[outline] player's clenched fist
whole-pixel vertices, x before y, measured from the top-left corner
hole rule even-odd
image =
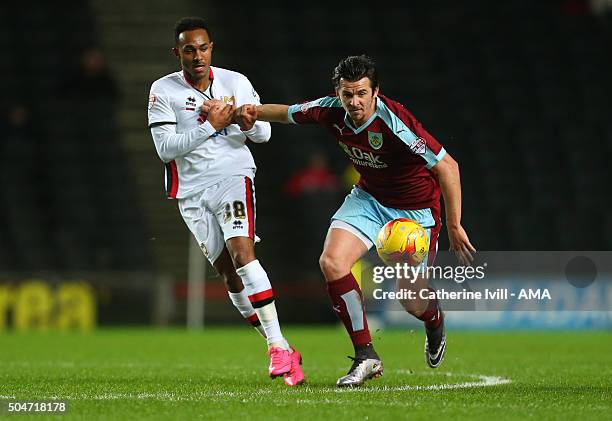
[[[242,131],[247,131],[252,129],[257,119],[257,113],[256,106],[251,104],[246,104],[241,106],[234,111],[234,122],[239,125]]]
[[[210,110],[213,106],[217,106],[221,107],[226,105],[226,103],[221,100],[217,99],[210,99],[212,100],[208,100],[204,101],[201,107],[201,112],[206,114],[210,112]]]
[[[242,131],[247,131],[252,129],[257,119],[257,113],[256,106],[252,104],[245,104],[238,108],[232,108],[233,114],[231,119],[231,123],[239,125]],[[212,99],[204,102],[201,108],[202,113],[207,114],[215,107],[222,107],[226,105],[223,101],[216,99]]]
[[[216,130],[220,130],[226,127],[233,122],[233,114],[235,110],[234,105],[226,104],[220,101],[221,104],[216,103],[209,106],[207,111],[204,110],[204,106],[202,107],[202,111],[207,112],[207,120]]]

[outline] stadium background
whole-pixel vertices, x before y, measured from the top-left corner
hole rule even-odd
[[[210,23],[215,48],[212,65],[237,70],[248,76],[265,102],[292,103],[329,94],[331,70],[345,55],[367,53],[378,62],[383,93],[404,103],[461,164],[464,203],[463,220],[473,243],[481,250],[610,250],[612,245],[611,170],[607,160],[612,153],[612,29],[610,12],[577,0],[557,1],[388,2],[351,7],[341,4],[268,2],[237,7],[229,2],[136,0],[131,2],[99,1],[4,3],[0,7],[2,98],[2,139],[0,149],[0,330],[126,324],[184,325],[189,235],[173,202],[163,199],[163,169],[146,128],[146,105],[150,82],[178,68],[171,54],[174,21],[185,15],[204,16]],[[251,147],[257,163],[257,230],[264,241],[256,249],[275,286],[280,314],[284,322],[335,323],[316,263],[330,214],[339,205],[351,182],[345,157],[333,140],[316,128],[274,125],[271,143]],[[218,280],[211,276],[206,285],[206,323],[242,323]],[[325,176],[327,183],[303,184],[305,168]],[[439,248],[447,248],[445,234]]]

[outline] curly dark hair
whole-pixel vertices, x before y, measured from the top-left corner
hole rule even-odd
[[[179,37],[182,32],[190,30],[199,29],[203,29],[207,32],[209,39],[212,40],[212,36],[207,24],[202,18],[196,17],[184,17],[176,22],[174,29],[175,39],[175,43],[178,43]]]

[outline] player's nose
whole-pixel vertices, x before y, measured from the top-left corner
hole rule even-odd
[[[203,57],[204,55],[202,51],[197,50],[194,57],[194,62],[201,63],[203,62]]]

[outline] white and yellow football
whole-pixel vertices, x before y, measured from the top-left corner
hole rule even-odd
[[[382,261],[387,265],[392,265],[398,263],[406,263],[413,266],[421,264],[427,255],[429,247],[429,240],[426,230],[419,224],[415,221],[407,218],[399,218],[386,223],[379,232],[377,237],[376,246],[378,254]]]

